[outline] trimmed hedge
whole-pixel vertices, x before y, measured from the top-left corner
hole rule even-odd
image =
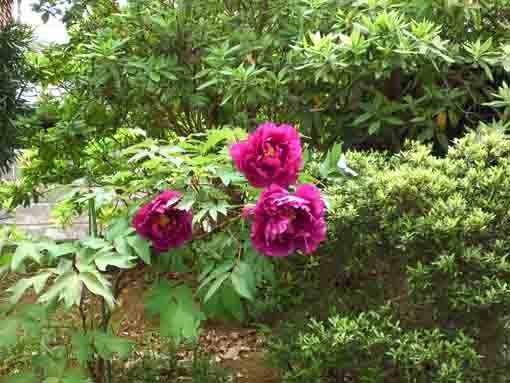
[[[330,239],[336,252],[321,257],[324,264],[338,257],[334,264],[342,264],[342,269],[338,271],[336,314],[324,322],[314,322],[297,337],[282,337],[273,342],[272,349],[274,356],[286,370],[285,375],[288,382],[326,382],[332,367],[338,376],[348,376],[359,382],[504,382],[510,379],[508,357],[508,314],[510,307],[510,213],[510,140],[500,125],[485,126],[457,141],[444,159],[431,156],[429,147],[411,142],[401,154],[388,157],[379,153],[349,153],[347,159],[350,166],[360,174],[357,178],[338,178],[328,191],[332,198],[330,218]]]

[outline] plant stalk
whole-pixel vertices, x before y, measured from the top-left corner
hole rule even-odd
[[[97,214],[96,216],[95,200],[91,199],[89,202],[89,232],[91,237],[97,237],[98,235]],[[107,334],[108,328],[108,324],[111,316],[110,311],[104,299],[104,297],[101,302],[102,309],[101,312],[101,323],[100,330]],[[103,359],[99,356],[100,361],[99,365],[104,366],[103,371],[98,372],[104,377],[104,383],[112,383],[112,365],[110,360],[100,360]]]

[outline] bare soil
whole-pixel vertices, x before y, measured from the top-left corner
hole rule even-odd
[[[222,322],[206,321],[203,326],[203,330],[198,342],[198,354],[212,356],[220,367],[232,371],[235,383],[279,383],[280,379],[277,371],[268,366],[264,357],[264,336],[253,326],[228,325]],[[143,272],[139,276],[133,275],[129,278],[129,285],[121,291],[118,300],[118,305],[112,315],[112,326],[118,335],[135,340],[141,345],[147,342],[147,333],[156,333],[160,327],[157,320],[149,321],[145,319],[144,314],[143,298],[148,286],[143,277]],[[10,276],[0,280],[0,301],[8,296],[5,292],[20,276]],[[37,296],[34,291],[26,292],[21,303],[30,304],[37,302]],[[186,361],[192,358],[192,351],[178,351],[177,356],[180,361]],[[267,325],[276,327],[279,320],[276,316],[262,321]],[[151,347],[156,349],[160,346],[157,336],[151,339]],[[167,276],[172,279],[177,279],[189,277],[174,274]],[[72,314],[79,327],[79,316],[77,312]],[[3,373],[0,368],[0,378]]]

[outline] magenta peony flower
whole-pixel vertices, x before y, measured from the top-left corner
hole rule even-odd
[[[286,256],[298,250],[302,250],[306,254],[310,254],[318,248],[320,242],[326,238],[326,226],[324,218],[325,206],[321,199],[319,189],[314,186],[305,184],[299,186],[295,194],[291,194],[286,190],[274,184],[261,194],[255,209],[255,221],[252,226],[251,237],[253,245],[259,253],[269,256]]]
[[[262,188],[275,184],[285,188],[295,183],[302,164],[302,151],[300,138],[298,133],[292,126],[286,125],[282,125],[278,126],[272,123],[268,122],[258,127],[254,134],[248,136],[248,140],[231,146],[231,156],[236,165],[237,169],[244,174],[250,184],[255,187]]]
[[[165,191],[146,205],[140,209],[134,218],[132,223],[138,234],[144,238],[152,241],[153,247],[159,252],[165,252],[172,248],[177,248],[181,246],[192,239],[192,215],[191,211],[179,209],[175,207],[176,203],[181,197],[181,193],[174,191]]]

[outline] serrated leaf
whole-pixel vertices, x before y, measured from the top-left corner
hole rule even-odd
[[[113,266],[122,269],[128,269],[132,268],[137,265],[132,262],[136,257],[128,255],[122,255],[114,253],[110,253],[99,257],[95,259],[95,263],[99,270],[105,272],[108,266]]]
[[[11,318],[1,321],[0,322],[0,348],[6,348],[15,345],[19,339],[18,338],[18,326],[19,328],[18,319]]]
[[[150,248],[151,244],[150,241],[146,240],[138,235],[134,235],[127,238],[128,244],[134,249],[136,253],[146,264],[151,265],[151,253]]]
[[[30,278],[21,279],[13,286],[6,290],[12,294],[9,300],[11,304],[16,304],[21,298],[25,292],[28,288],[33,287],[36,293],[40,294],[46,283],[48,279],[54,273],[50,272],[43,272]]]
[[[218,212],[216,207],[210,207],[208,211],[211,218],[216,222],[217,222]]]
[[[111,291],[109,282],[105,280],[98,274],[90,272],[85,272],[80,274],[80,278],[83,282],[88,290],[94,294],[103,297],[110,309],[113,309],[115,304],[115,300]]]
[[[193,339],[197,337],[199,329],[200,323],[205,317],[194,300],[193,290],[185,286],[176,286],[166,281],[162,281],[153,289],[148,292],[145,302],[148,317],[151,318],[159,314],[160,316],[160,331],[162,336],[172,336],[178,344],[182,337]]]
[[[186,193],[180,201],[176,207],[183,210],[189,211],[195,203],[196,201],[194,195],[189,193]]]
[[[231,273],[225,273],[225,274],[218,276],[218,277],[211,285],[207,293],[204,298],[204,302],[207,302],[216,292],[221,286],[225,280],[229,278],[230,274]]]
[[[87,362],[91,360],[94,352],[89,338],[86,333],[81,332],[77,332],[72,335],[72,343],[73,349],[76,354],[76,358],[82,367],[87,367]]]
[[[38,302],[45,303],[50,303],[56,300],[63,300],[65,305],[69,308],[74,305],[79,305],[81,298],[82,284],[79,278],[79,274],[73,271],[69,271],[56,279],[54,284],[48,289],[48,291],[39,298]]]
[[[192,223],[193,223],[194,226],[197,223],[201,222],[203,218],[207,215],[208,211],[207,209],[202,209],[196,214],[194,214]]]
[[[111,243],[100,238],[94,237],[89,237],[82,240],[81,241],[82,245],[91,249],[96,250],[103,249],[101,248],[111,247]]]
[[[113,240],[114,246],[114,247],[119,254],[123,256],[133,256],[134,254],[132,249],[128,242],[128,238],[124,237],[119,237]]]
[[[57,258],[66,255],[75,253],[77,250],[76,246],[70,243],[59,244],[51,243],[51,242],[46,244],[43,248],[43,249],[48,251],[48,252],[52,257]]]
[[[240,297],[233,288],[233,286],[224,284],[220,292],[221,300],[222,305],[227,312],[231,314],[234,318],[241,322],[245,319],[245,310],[242,302]]]
[[[220,275],[227,272],[228,271],[234,266],[234,260],[230,260],[225,262],[220,265],[215,269],[206,277],[202,280],[200,285],[197,290],[200,290]]]
[[[244,262],[240,262],[234,269],[231,275],[231,280],[234,288],[237,293],[244,298],[248,299],[253,301],[255,297],[256,283],[255,276],[251,268],[248,264]]]
[[[231,129],[216,129],[208,131],[207,141],[202,145],[201,150],[202,154],[206,154],[212,149],[218,145],[221,141],[227,140],[233,137],[234,133]]]
[[[9,298],[9,302],[12,304],[16,304],[21,298],[24,294],[26,290],[30,288],[32,285],[31,281],[28,279],[20,279],[15,285],[10,287],[7,291],[7,292],[12,293],[11,297]]]
[[[69,259],[61,258],[55,270],[58,275],[61,275],[73,269],[73,261]]]
[[[32,259],[39,263],[41,255],[38,245],[32,242],[28,241],[24,241],[19,243],[14,254],[12,258],[11,268],[14,271],[20,270],[19,269],[25,259]]]
[[[108,241],[112,241],[120,237],[124,237],[134,230],[130,225],[130,223],[127,219],[123,218],[117,218],[111,222],[111,223],[108,227],[105,237]]]
[[[113,355],[114,354],[118,354],[121,359],[127,359],[131,351],[135,344],[135,342],[124,338],[118,337],[112,334],[107,334],[99,332],[93,332],[93,341],[95,348],[100,356],[107,360],[111,360]]]

